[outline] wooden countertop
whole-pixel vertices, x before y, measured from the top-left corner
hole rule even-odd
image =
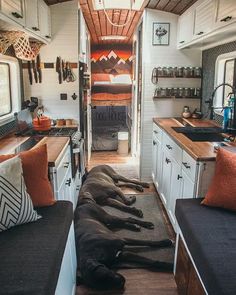
[[[192,141],[183,134],[182,133],[178,133],[170,127],[178,127],[182,126],[176,119],[172,118],[153,118],[153,122],[163,129],[166,133],[170,135],[173,140],[182,148],[197,161],[214,161],[216,157],[216,153],[214,151],[214,142],[204,142]],[[210,120],[194,119],[183,119],[188,123],[194,127],[213,127],[218,126],[216,123]],[[235,143],[226,144],[229,145],[235,146]]]
[[[69,143],[69,137],[44,137],[38,144],[34,146],[34,148],[43,144],[47,144],[48,159],[48,163],[50,167],[52,167],[56,165],[58,160],[60,159],[60,156],[66,148]],[[10,135],[1,139],[0,140],[0,155],[5,154],[10,154],[15,153],[15,149],[29,138],[30,137],[17,137],[13,134]]]

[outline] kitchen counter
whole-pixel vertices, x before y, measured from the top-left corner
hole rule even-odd
[[[153,118],[153,122],[161,128],[182,148],[191,156],[197,161],[215,161],[216,155],[214,151],[214,143],[205,141],[203,142],[198,141],[194,141],[194,142],[181,133],[177,133],[172,127],[178,127],[182,126],[176,119],[172,118]],[[193,127],[212,127],[219,126],[215,122],[211,120],[195,119],[183,119]],[[235,142],[228,145],[236,146]]]
[[[48,165],[51,167],[55,166],[57,162],[60,158],[60,155],[63,154],[63,153],[67,146],[69,142],[69,137],[44,137],[38,144],[34,146],[34,148],[39,146],[43,144],[47,144],[48,160]],[[30,137],[17,137],[13,134],[12,134],[0,139],[0,155],[4,154],[8,154],[15,153],[15,149],[29,138]]]

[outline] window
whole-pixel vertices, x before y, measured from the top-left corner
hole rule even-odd
[[[223,54],[219,56],[216,62],[216,70],[215,83],[215,87],[223,83],[227,83],[233,86],[234,87],[236,87],[236,52],[230,52],[232,53]],[[227,100],[228,96],[232,91],[231,87],[225,86],[224,87],[220,87],[217,91],[215,95],[214,102],[214,107],[220,108],[214,112],[218,112],[216,113],[223,115],[222,111],[219,109],[223,106],[227,105]]]
[[[0,107],[0,117],[1,117],[10,113],[11,113],[12,109],[11,94],[10,75],[10,68],[9,64],[5,63],[0,63]]]
[[[14,113],[21,111],[21,95],[20,72],[19,63],[16,58],[9,56],[0,54],[0,126],[1,126],[13,120],[14,120]]]

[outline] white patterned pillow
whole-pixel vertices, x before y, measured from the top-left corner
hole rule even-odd
[[[27,192],[23,176],[22,165],[20,157],[15,157],[1,163],[0,166],[0,232],[8,229],[13,226],[34,221],[41,218],[34,209],[31,199]]]

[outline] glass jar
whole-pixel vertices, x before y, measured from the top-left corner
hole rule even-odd
[[[159,77],[163,76],[163,71],[162,67],[158,67],[157,69],[157,73]]]
[[[194,97],[195,95],[195,88],[190,88],[190,97]]]
[[[194,77],[201,77],[201,68],[199,67],[195,67],[194,70]]]
[[[199,98],[200,98],[201,94],[201,88],[196,88],[196,97]]]
[[[181,99],[184,95],[184,89],[183,88],[179,88],[178,95]]]
[[[156,97],[156,98],[161,96],[161,88],[159,87],[158,86],[155,90],[154,97]]]
[[[166,77],[167,75],[167,67],[163,67],[163,76]]]
[[[190,88],[186,88],[188,87],[184,88],[184,97],[185,97],[189,98],[190,96]]]
[[[183,76],[185,77],[189,77],[189,67],[184,67],[183,72]]]
[[[183,77],[183,67],[176,67],[176,72],[175,73],[176,77]]]

